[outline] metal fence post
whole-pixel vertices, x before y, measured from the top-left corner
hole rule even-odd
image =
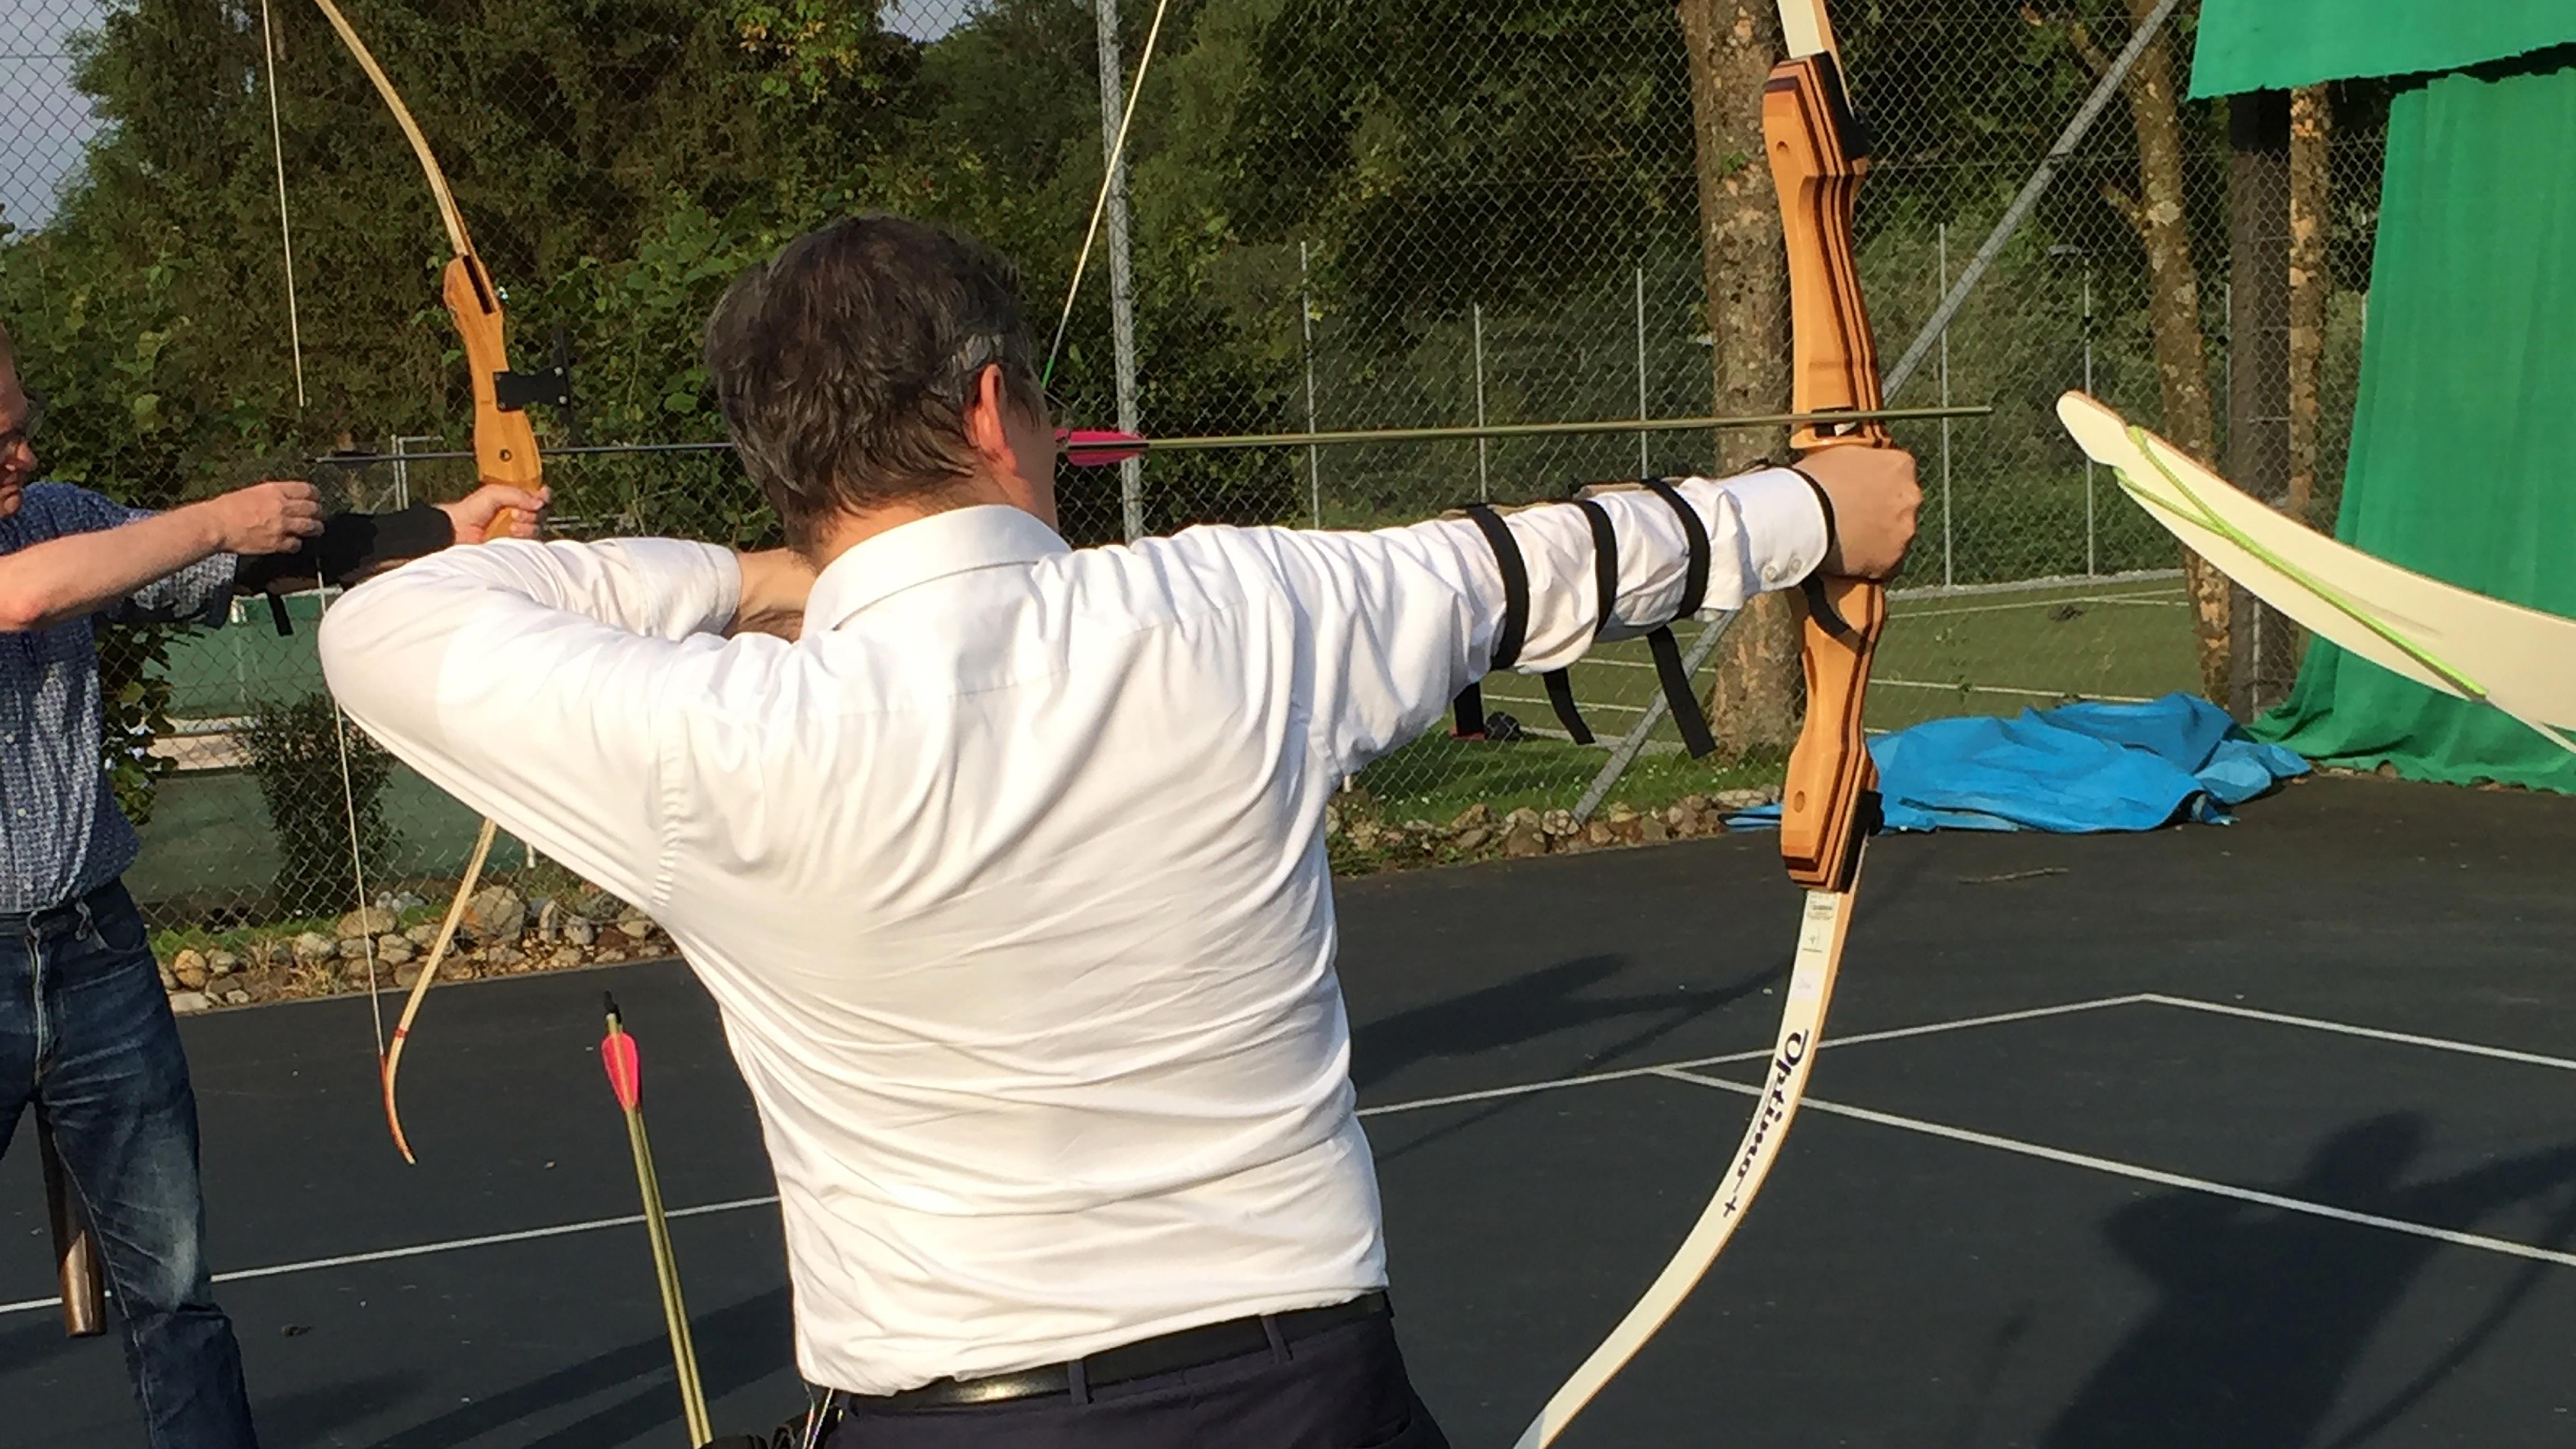
[[[2088,396],[2094,392],[2094,355],[2093,258],[2089,250],[2085,257],[2082,303],[2083,347],[2083,387]],[[2088,577],[2099,576],[2096,522],[2096,465],[2088,453],[2085,466],[2085,500],[2086,572]]]
[[[1099,60],[1106,198],[1106,223],[1112,317],[1114,372],[1119,430],[1132,435],[1139,431],[1132,261],[1126,166],[1117,146],[1126,99],[1118,37],[1117,0],[1096,0],[1094,11]],[[1120,463],[1124,535],[1131,542],[1145,535],[1140,455]]]
[[[1635,268],[1635,334],[1638,416],[1641,423],[1651,420],[1649,403],[1645,308],[1644,271],[1641,263]],[[1651,476],[1648,451],[1649,443],[1648,434],[1640,430],[1637,441],[1639,477]]]
[[[1940,421],[1942,549],[1944,586],[1954,585],[1952,434],[1951,420],[1945,417]],[[1945,326],[1939,337],[1939,373],[1941,406],[1951,406],[1951,382],[1949,356],[1949,333]],[[1938,224],[1936,235],[1937,267],[1941,287],[1946,291],[1949,283],[1947,260],[1947,223]]]
[[[1476,424],[1480,429],[1488,425],[1487,415],[1481,303],[1471,304],[1471,326]],[[1490,501],[1488,466],[1488,439],[1480,435],[1476,440],[1479,501]]]
[[[1304,373],[1306,431],[1310,434],[1318,432],[1313,327],[1314,312],[1309,271],[1309,244],[1301,239],[1298,246],[1300,265],[1300,315]],[[1320,447],[1310,442],[1307,448],[1310,488],[1310,504],[1314,527],[1323,527],[1320,479]]]

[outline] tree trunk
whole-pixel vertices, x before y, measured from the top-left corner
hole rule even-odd
[[[2287,391],[2288,454],[2287,509],[2294,518],[2322,527],[2316,513],[2321,408],[2319,375],[2324,347],[2325,312],[2332,285],[2325,268],[2330,184],[2328,148],[2331,114],[2327,92],[2321,84],[2292,91],[2290,105]]]
[[[2213,404],[2201,327],[2199,283],[2192,255],[2185,201],[2185,181],[2169,31],[2158,31],[2122,84],[2138,141],[2140,191],[2127,214],[2146,251],[2150,282],[2150,324],[2161,397],[2161,432],[2196,458],[2216,459]],[[2230,582],[2186,548],[2180,556],[2194,612],[2204,696],[2223,707],[2229,700]],[[2157,0],[2126,0],[2133,26],[2147,23]]]
[[[2287,92],[2267,89],[2233,96],[2227,103],[2230,141],[2227,438],[2224,472],[2237,487],[2276,508],[2284,505],[2288,489],[2290,189],[2290,107]],[[2230,713],[2249,720],[2287,695],[2296,674],[2299,642],[2295,624],[2247,591],[2235,588],[2230,611]]]
[[[1769,0],[1680,0],[1677,8],[1690,71],[1707,319],[1712,343],[1712,413],[1721,416],[1786,410],[1789,398],[1786,258],[1760,123],[1762,88],[1779,50],[1776,8]],[[1785,751],[1799,732],[1803,688],[1796,625],[1784,595],[1761,595],[1731,627],[1719,654],[1720,670],[1706,705],[1714,733],[1731,754],[1769,754]],[[1721,474],[1747,468],[1784,446],[1786,435],[1739,429],[1715,432],[1714,452]]]

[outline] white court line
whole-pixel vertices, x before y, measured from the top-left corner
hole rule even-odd
[[[2064,604],[2121,604],[2184,608],[2187,601],[2180,597],[2167,597],[2155,594],[2140,593],[2128,595],[2053,596],[2007,603],[1932,609],[1893,609],[1891,619],[1919,619],[2049,607]]]
[[[2561,1070],[2576,1071],[2576,1060],[2441,1038],[2354,1025],[2322,1019],[2291,1015],[2191,998],[2148,993],[2136,998],[2143,1002],[2387,1042],[2424,1047]]]
[[[221,1284],[557,1237],[642,1224],[642,1215],[634,1214],[218,1273],[212,1281]],[[1559,1088],[1645,1076],[1667,1068],[1725,1065],[1767,1057],[1766,1049],[1559,1079],[1363,1109],[1358,1115],[1364,1117],[1445,1105],[1500,1099]],[[2148,998],[2132,995],[1973,1017],[1826,1040],[1827,1047],[1897,1039],[2139,1003]],[[777,1196],[769,1195],[671,1210],[672,1220],[776,1204]],[[60,1299],[47,1297],[0,1304],[0,1316],[54,1308]]]
[[[2351,1224],[2376,1228],[2513,1257],[2576,1268],[2576,1254],[2345,1209],[1912,1118],[1810,1098],[1802,1104],[1807,1109],[2137,1180]],[[1758,1098],[1767,1088],[1705,1076],[1683,1069],[1666,1067],[1659,1076]]]
[[[1875,677],[1869,682],[1874,686],[1937,690],[1962,694],[1994,694],[2060,700],[2080,700],[2098,702],[2143,703],[2150,702],[2146,697],[2138,697],[1999,686],[1918,681],[1895,678]]]
[[[2140,1004],[2155,1004],[2573,1071],[2575,1060],[2153,993],[2136,993],[1827,1038],[1820,1049],[1904,1039]],[[1900,1117],[1811,1100],[1817,1110],[2187,1188],[2576,1267],[2576,1256],[2325,1207]],[[1362,1108],[1357,1115],[1366,1118],[1440,1107],[1506,1099],[1565,1088],[1658,1075],[1750,1094],[1754,1088],[1692,1074],[1693,1069],[1744,1063],[1768,1056],[1765,1048],[1552,1079]],[[632,1214],[218,1273],[212,1281],[222,1284],[641,1225],[642,1215]],[[671,1210],[669,1218],[680,1219],[775,1205],[775,1194]],[[51,1297],[0,1303],[0,1316],[54,1308],[60,1300]]]
[[[1363,1108],[1356,1115],[1365,1118],[1424,1109],[1506,1099],[1563,1088],[1639,1078],[1673,1070],[1733,1064],[1764,1059],[1772,1050],[1767,1047],[1748,1051],[1550,1079]],[[1903,1028],[1826,1038],[1819,1049],[1910,1038],[1978,1027],[2046,1018],[2113,1007],[2140,1004],[2149,999],[2143,995],[2127,995],[1949,1020]]]
[[[232,1271],[215,1274],[211,1282],[221,1284],[557,1237],[643,1224],[645,1220],[642,1214],[620,1216]],[[670,1210],[665,1216],[675,1220],[777,1204],[775,1194]],[[0,1304],[0,1316],[55,1307],[61,1302],[57,1296]]]
[[[1887,592],[1892,604],[1911,600],[2020,594],[2059,588],[2095,590],[2132,583],[2178,582],[2183,578],[2182,570],[2176,568],[2117,572],[2097,575],[2065,574],[2007,582],[1893,587]]]

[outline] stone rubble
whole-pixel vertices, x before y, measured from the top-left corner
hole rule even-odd
[[[1778,786],[1694,793],[1666,806],[1643,808],[1616,801],[1582,824],[1568,810],[1472,804],[1444,824],[1414,817],[1396,825],[1380,815],[1364,790],[1348,791],[1326,809],[1325,838],[1338,870],[1361,870],[1540,856],[1706,837],[1724,833],[1729,814],[1779,800]],[[404,891],[380,893],[373,904],[339,917],[329,935],[317,930],[172,949],[158,967],[173,1010],[182,1013],[368,988],[370,951],[377,988],[408,990],[416,981],[439,931],[445,900]],[[647,912],[586,883],[566,893],[530,897],[504,884],[489,882],[469,897],[442,980],[462,980],[669,956],[676,949]]]

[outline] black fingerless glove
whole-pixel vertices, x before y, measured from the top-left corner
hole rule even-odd
[[[236,593],[272,592],[279,581],[312,579],[328,585],[343,586],[384,567],[444,549],[454,543],[453,523],[444,511],[431,504],[417,504],[399,511],[380,514],[345,512],[326,518],[321,534],[303,540],[295,550],[276,554],[241,556],[235,575]]]

